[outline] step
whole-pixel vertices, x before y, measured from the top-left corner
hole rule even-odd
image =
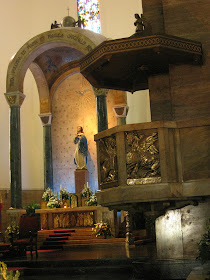
[[[54,233],[71,233],[75,232],[75,229],[58,229],[54,230]]]
[[[72,240],[77,240],[77,239],[81,240],[88,239],[92,239],[96,238],[96,235],[87,235],[89,236],[85,235],[73,235],[75,236],[71,236],[67,239]]]
[[[53,249],[62,250],[63,248],[64,247],[60,245],[56,245],[46,246],[42,245],[41,247],[40,245],[40,250],[48,250]]]
[[[65,246],[71,245],[74,244],[88,244],[101,243],[105,244],[103,243],[119,244],[125,243],[125,239],[121,238],[120,239],[112,238],[102,239],[101,237],[100,239],[96,238],[94,239],[89,239],[85,240],[83,239],[69,240],[65,242]]]
[[[60,245],[60,246],[65,244],[66,241],[44,241],[43,244],[43,246],[49,246],[56,245]]]
[[[50,237],[64,237],[71,236],[71,233],[55,233],[57,234],[53,234],[47,235]]]
[[[47,236],[46,241],[55,241],[68,240],[68,235],[67,237],[65,236],[63,237],[48,237]]]

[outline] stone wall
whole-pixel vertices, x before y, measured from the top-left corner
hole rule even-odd
[[[74,163],[74,158],[75,146],[73,142],[77,131],[77,126],[82,126],[88,142],[88,151],[87,166],[89,173],[89,184],[92,190],[98,190],[98,180],[96,158],[96,145],[94,141],[94,136],[97,132],[96,105],[96,98],[90,85],[85,78],[82,77],[81,74],[76,74],[66,79],[58,88],[53,98],[52,106],[53,118],[52,125],[53,165],[54,189],[58,191],[60,186],[66,187],[68,191],[72,193],[75,192],[74,173],[76,166]],[[115,102],[113,93],[109,93],[107,97],[108,122],[109,128],[115,126],[117,122],[112,108]]]
[[[171,210],[167,211],[165,215],[160,217],[156,219],[156,236],[157,252],[158,258],[163,259],[174,259],[191,258],[195,259],[198,255],[198,248],[197,244],[200,240],[205,231],[205,225],[208,218],[209,220],[210,206],[210,201],[207,202],[199,203],[198,207],[189,205],[181,209]]]

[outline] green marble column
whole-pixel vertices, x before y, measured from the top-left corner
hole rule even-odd
[[[21,169],[21,147],[20,124],[20,108],[22,104],[25,97],[21,92],[13,92],[11,93],[5,93],[5,96],[10,107],[10,180],[11,202],[11,207],[16,208],[22,208],[22,192]]]
[[[10,175],[11,183],[10,181],[11,187],[10,185],[11,191],[11,207],[16,208],[21,208],[22,206],[22,194],[21,173],[21,149],[20,128],[20,107],[11,107],[10,112]]]
[[[108,129],[108,125],[107,110],[107,106],[106,99],[108,92],[108,90],[106,89],[101,89],[93,88],[95,96],[96,96],[97,108],[97,124],[98,132],[100,132],[104,130]]]
[[[53,189],[53,172],[52,153],[52,149],[51,130],[51,126],[44,126],[43,128],[44,146],[44,187],[45,189],[50,188],[52,191]]]
[[[53,192],[53,169],[52,150],[52,145],[51,130],[51,126],[52,114],[50,113],[46,114],[39,115],[41,119],[43,127],[43,134],[44,154],[44,189],[50,188]]]
[[[108,129],[108,122],[107,115],[107,111],[106,96],[101,96],[103,95],[96,97],[97,101],[97,122],[98,132],[100,132],[104,130]]]

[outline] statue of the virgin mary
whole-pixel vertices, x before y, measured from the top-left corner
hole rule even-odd
[[[77,134],[74,140],[74,144],[76,144],[76,148],[74,156],[74,162],[76,165],[78,170],[79,169],[87,169],[86,162],[87,164],[87,151],[88,153],[87,139],[83,132],[83,128],[80,126],[78,126],[77,129]]]

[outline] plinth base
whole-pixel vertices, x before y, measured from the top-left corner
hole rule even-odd
[[[75,176],[75,193],[81,193],[82,189],[83,191],[84,185],[85,184],[87,183],[89,179],[89,175],[88,170],[84,169],[78,169],[74,172]]]

